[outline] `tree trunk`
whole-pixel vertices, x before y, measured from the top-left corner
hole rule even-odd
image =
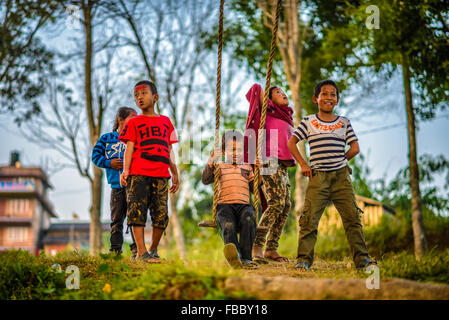
[[[170,211],[171,209],[170,222],[171,226],[175,240],[177,249],[179,253],[179,255],[182,260],[186,258],[186,252],[184,240],[181,225],[179,221],[177,209],[176,205],[179,198],[178,191],[178,193],[174,194],[170,194]]]
[[[90,239],[89,243],[90,247],[90,254],[95,255],[99,254],[101,250],[102,240],[101,210],[102,198],[103,184],[102,182],[103,172],[99,167],[94,167],[94,178],[91,184],[91,201],[90,214],[91,218],[90,231]]]
[[[402,62],[403,78],[406,102],[406,110],[408,130],[409,154],[409,165],[410,177],[412,213],[412,222],[414,238],[415,256],[418,260],[422,258],[423,254],[427,252],[427,244],[423,222],[421,198],[419,184],[419,172],[417,158],[415,115],[413,110],[411,86],[410,81],[410,76],[407,58],[404,52],[402,54]]]
[[[84,19],[85,43],[85,57],[84,70],[85,86],[86,112],[88,117],[89,131],[89,135],[91,146],[94,146],[98,139],[101,129],[101,121],[102,105],[99,106],[99,116],[96,124],[95,121],[93,106],[92,81],[92,69],[93,53],[92,38],[93,40],[92,20],[93,2],[89,0],[82,2],[82,6]],[[90,231],[90,254],[94,255],[99,253],[101,249],[101,212],[102,190],[102,179],[103,173],[101,169],[94,167],[94,178],[90,180],[91,182],[91,201],[92,201],[90,209],[91,220]]]

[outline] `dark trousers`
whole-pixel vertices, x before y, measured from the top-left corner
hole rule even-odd
[[[110,250],[112,252],[121,252],[124,240],[123,235],[123,226],[127,211],[127,202],[126,191],[125,187],[120,189],[111,189],[110,209],[111,211],[111,228],[110,241],[111,245]],[[133,234],[131,229],[132,244],[130,246],[131,251],[136,248],[136,246]]]
[[[238,249],[241,259],[252,260],[252,256],[251,252],[256,233],[256,223],[254,209],[252,205],[248,204],[233,204],[219,203],[217,206],[217,224],[220,228],[223,240],[225,244],[234,243]]]

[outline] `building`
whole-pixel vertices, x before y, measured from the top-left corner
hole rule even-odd
[[[362,226],[367,227],[378,225],[380,223],[382,218],[390,219],[394,219],[396,211],[392,208],[379,201],[362,196],[356,195],[356,202],[358,207],[363,211],[362,218]],[[333,204],[329,203],[320,221],[319,232],[327,233],[331,233],[335,225],[335,228],[339,229],[343,228],[342,221],[340,216],[337,210]]]
[[[52,223],[46,232],[43,240],[44,250],[47,254],[54,255],[65,250],[89,250],[90,228],[90,222],[70,221],[53,223]],[[109,248],[110,228],[110,223],[106,223],[102,222],[102,232],[106,235],[108,246],[102,249],[106,250]],[[151,227],[148,222],[144,230],[145,241],[148,248],[151,243]],[[127,228],[125,219],[124,229],[123,231],[125,234]],[[127,237],[125,237],[125,246],[127,246]],[[123,250],[125,250],[124,246]]]
[[[44,250],[47,254],[54,255],[65,250],[89,250],[89,242],[90,222],[70,221],[62,222],[52,223],[46,232],[43,240]],[[102,232],[109,232],[110,228],[109,223],[102,223]]]
[[[36,254],[43,248],[43,237],[45,230],[49,228],[50,224],[50,218],[57,217],[51,204],[48,199],[48,190],[52,188],[45,173],[41,168],[35,167],[21,167],[20,161],[18,152],[11,152],[10,165],[0,167],[0,250],[15,249],[24,249]]]

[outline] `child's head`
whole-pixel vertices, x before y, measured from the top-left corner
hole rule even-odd
[[[318,104],[319,111],[326,113],[332,113],[333,109],[337,104],[339,100],[339,91],[337,86],[335,82],[331,80],[323,80],[316,85],[314,91],[313,102]]]
[[[142,110],[145,110],[149,108],[153,108],[158,99],[158,95],[156,86],[152,82],[147,80],[137,82],[134,88],[134,96],[136,105]]]
[[[238,163],[236,162],[242,160],[243,154],[244,139],[243,135],[240,131],[236,130],[227,130],[222,136],[222,151],[225,155],[227,162],[232,160],[233,163]]]
[[[289,101],[287,96],[283,91],[283,90],[276,86],[271,86],[269,89],[268,98],[274,103],[278,105],[285,106],[287,105],[288,107]]]
[[[116,115],[113,127],[113,131],[117,131],[118,130],[120,132],[126,122],[127,121],[131,118],[137,115],[137,113],[133,108],[125,107],[120,107],[117,112]]]

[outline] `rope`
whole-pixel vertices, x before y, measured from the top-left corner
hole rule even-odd
[[[220,3],[219,24],[218,37],[218,54],[217,73],[216,96],[216,123],[215,127],[214,148],[214,157],[221,153],[219,143],[220,112],[221,81],[222,50],[223,42],[223,38],[224,0],[221,0]],[[218,161],[213,165],[215,166],[214,175],[213,202],[213,221],[216,222],[216,211],[218,199],[219,170]]]
[[[275,21],[273,27],[269,59],[268,62],[264,96],[263,104],[261,114],[261,118],[258,136],[256,159],[257,162],[260,159],[262,150],[262,144],[265,125],[269,91],[271,79],[272,69],[276,45],[276,41],[278,28],[279,24],[279,19],[281,8],[281,4],[282,0],[277,1]],[[260,201],[259,196],[260,174],[260,168],[256,164],[255,168],[254,191],[254,205],[256,217],[256,221],[259,221],[259,205]]]

